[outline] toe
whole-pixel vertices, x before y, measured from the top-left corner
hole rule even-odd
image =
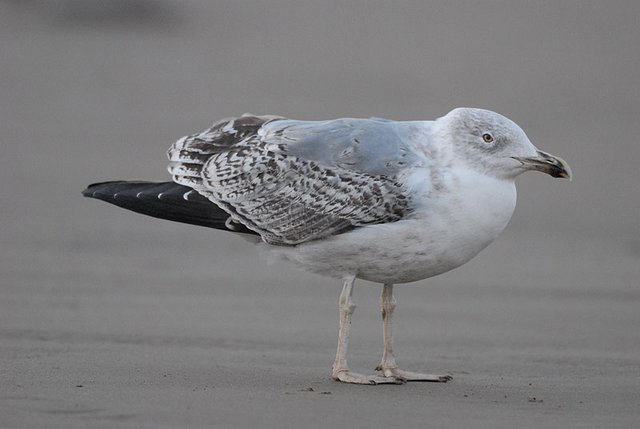
[[[452,376],[447,374],[446,375],[426,374],[402,370],[396,367],[392,368],[385,368],[379,367],[380,369],[386,377],[394,377],[403,380],[407,382],[447,382],[452,380]]]
[[[384,377],[373,375],[366,375],[353,372],[347,370],[343,370],[333,374],[333,379],[341,382],[355,384],[373,385],[384,384],[404,384],[405,380],[401,378],[392,376],[390,377]]]

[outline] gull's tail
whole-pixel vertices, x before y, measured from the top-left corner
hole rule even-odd
[[[189,187],[170,182],[118,181],[90,184],[81,194],[86,197],[98,199],[135,212],[162,219],[213,228],[243,233],[257,234],[253,231],[248,229],[243,225],[232,221],[229,214],[212,202]]]

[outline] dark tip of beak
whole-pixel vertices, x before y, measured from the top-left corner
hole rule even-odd
[[[525,169],[540,171],[549,175],[555,178],[566,178],[570,180],[572,179],[572,172],[568,163],[561,158],[539,150],[537,152],[538,156],[532,157],[514,157],[512,158],[520,162]]]

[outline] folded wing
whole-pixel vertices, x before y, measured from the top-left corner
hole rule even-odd
[[[259,234],[269,244],[292,245],[341,233],[362,225],[395,222],[407,215],[410,210],[410,202],[397,175],[419,162],[407,143],[406,129],[391,121],[372,119],[342,119],[330,121],[294,121],[278,117],[246,115],[221,121],[205,132],[180,139],[169,150],[170,170],[175,182],[192,188],[229,213],[233,219]]]

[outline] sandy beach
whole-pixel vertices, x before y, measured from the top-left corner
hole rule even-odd
[[[636,75],[640,62],[640,6],[631,1],[608,6],[594,1],[519,7],[507,2],[431,3],[267,1],[244,6],[237,2],[122,0],[111,2],[61,1],[0,2],[0,178],[0,428],[388,428],[631,428],[640,426],[640,240],[640,86]],[[306,119],[379,116],[402,120],[435,118],[458,106],[482,107],[504,113],[520,124],[536,146],[565,158],[575,171],[573,183],[531,173],[518,179],[519,205],[505,234],[469,264],[442,276],[397,287],[398,308],[394,326],[398,362],[410,370],[452,373],[454,380],[445,384],[423,383],[370,387],[336,383],[329,378],[338,328],[338,282],[265,260],[251,244],[231,234],[144,217],[79,195],[88,183],[113,179],[167,180],[165,150],[176,138],[207,128],[214,120],[250,111]],[[358,372],[373,372],[382,350],[378,284],[358,281],[349,364]]]

